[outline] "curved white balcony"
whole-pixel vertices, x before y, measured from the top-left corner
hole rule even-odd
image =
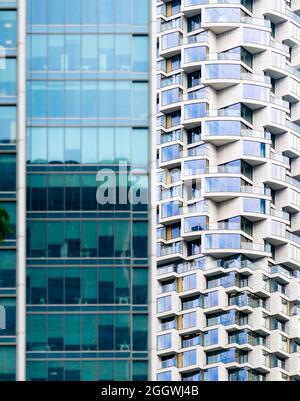
[[[217,258],[221,258],[226,256],[243,253],[246,256],[254,258],[267,257],[271,256],[271,250],[269,246],[263,243],[262,244],[250,242],[246,242],[242,239],[240,234],[206,234],[205,236],[207,241],[208,236],[211,236],[210,243],[205,242],[202,246],[202,253],[205,255],[211,255]]]

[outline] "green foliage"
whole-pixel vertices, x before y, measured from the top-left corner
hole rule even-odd
[[[4,241],[6,237],[7,234],[12,234],[12,229],[9,224],[9,216],[5,209],[0,208],[0,241]]]

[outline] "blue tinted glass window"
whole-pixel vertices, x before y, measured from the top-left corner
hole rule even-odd
[[[81,85],[81,116],[86,117],[96,118],[98,111],[98,84],[96,81],[94,82],[83,81]],[[92,103],[91,99],[93,99]]]
[[[76,129],[69,128],[65,130],[65,162],[68,163],[80,163],[81,159],[81,136],[80,129],[76,128]]]
[[[115,69],[119,71],[130,71],[131,65],[131,36],[127,35],[115,35]]]
[[[148,243],[148,227],[145,216],[133,222],[130,216],[120,220],[113,210],[145,212],[148,205],[99,205],[95,196],[99,185],[94,171],[119,161],[127,161],[137,166],[146,166],[148,158],[147,100],[148,44],[147,31],[149,0],[28,0],[29,33],[28,38],[28,71],[33,73],[28,79],[28,112],[32,117],[27,128],[27,159],[37,165],[28,171],[28,209],[51,216],[51,220],[28,221],[28,256],[40,260],[48,258],[59,260],[60,266],[28,268],[28,303],[43,305],[59,305],[102,304],[108,309],[114,304],[130,307],[131,302],[139,308],[148,302],[148,271],[147,267]],[[137,313],[101,314],[60,313],[41,316],[28,316],[28,348],[35,351],[147,351],[147,315]],[[38,380],[128,380],[147,379],[147,361],[139,361],[127,359],[116,361],[36,361],[28,364],[28,377]],[[8,119],[8,106],[2,116],[0,107],[0,142],[2,138],[2,120],[8,128],[3,135],[4,142],[15,137],[15,108]],[[79,258],[89,265],[93,258],[108,258],[106,267],[65,267],[66,263],[78,263]],[[0,286],[15,280],[7,263],[3,269],[0,251]],[[140,185],[142,194],[147,195],[148,176],[142,173],[133,177],[134,186]],[[117,174],[116,185],[127,190],[129,182]],[[100,211],[110,211],[110,215],[85,213],[86,219],[82,220],[83,212]],[[130,268],[130,257],[139,258],[137,269]],[[113,259],[125,261],[118,268]],[[0,181],[0,189],[7,186]],[[174,113],[174,121],[180,117]],[[12,273],[16,266],[12,262]],[[13,163],[5,163],[7,168]]]
[[[82,163],[97,163],[97,146],[98,134],[97,129],[93,128],[86,128],[82,130]]]
[[[109,81],[102,81],[99,85],[99,102],[98,106],[99,110],[99,116],[102,117],[113,117],[114,113],[114,86],[113,82]],[[121,102],[121,100],[118,101]]]
[[[85,71],[97,71],[98,69],[98,37],[95,35],[89,35],[87,36],[82,36],[81,43],[82,47],[81,56],[82,70]]]
[[[66,24],[75,25],[79,25],[81,22],[81,0],[65,0],[65,22]]]
[[[132,17],[133,24],[138,25],[147,25],[148,23],[148,18],[149,4],[148,0],[132,0],[132,4],[133,18]]]
[[[53,118],[54,117],[63,117],[65,112],[64,91],[64,84],[63,82],[55,81],[49,81],[48,84],[48,116]],[[34,99],[34,94],[33,96],[33,101]]]
[[[46,24],[47,22],[47,3],[50,3],[46,0],[31,0],[31,20],[32,24]]]
[[[83,1],[82,2],[82,24],[84,24],[91,25],[89,24],[96,25],[98,22],[97,16],[98,14],[98,5],[99,1],[97,0],[89,0],[89,2]]]
[[[16,361],[15,352],[15,347],[3,346],[1,347],[0,348],[0,380],[3,381],[14,381],[15,379],[15,365]]]
[[[118,24],[125,24],[127,25],[131,23],[131,0],[114,0],[115,14],[115,23]]]
[[[99,20],[98,18],[99,23],[105,25],[114,23],[114,7],[112,7],[112,1],[110,0],[99,0]]]
[[[81,113],[80,104],[81,106],[81,91],[80,82],[74,82],[66,82],[65,85],[65,113],[66,117],[80,117]]]
[[[120,117],[129,117],[131,112],[130,107],[131,103],[131,86],[130,82],[126,81],[122,81],[120,82],[116,82],[115,85],[115,90],[117,94],[117,96],[115,96],[115,116]],[[132,96],[134,100],[134,93]]]
[[[61,35],[49,35],[48,38],[48,69],[51,71],[63,71],[65,67],[65,63],[64,61],[66,57],[62,56],[64,55],[64,37]]]
[[[130,144],[131,140],[131,130],[128,128],[117,128],[115,131],[115,156],[116,160],[124,160],[128,162],[130,162],[131,156],[131,148]]]
[[[48,162],[57,164],[58,163],[63,163],[64,159],[64,130],[61,128],[49,128],[48,131]],[[43,146],[45,146],[44,143]]]
[[[136,315],[134,316],[133,317],[133,339],[132,337],[133,345],[133,350],[136,351],[143,351],[147,350],[148,325],[148,321],[147,316],[141,315]]]
[[[193,47],[185,49],[184,55],[184,59],[185,63],[190,63],[200,61],[204,61],[206,58],[206,47],[200,46],[196,47]]]
[[[46,1],[47,5],[48,24],[56,25],[59,24],[64,24],[65,14],[65,2],[61,0],[53,0],[49,1]],[[37,2],[40,0],[36,0]]]
[[[99,47],[99,70],[102,71],[113,71],[114,69],[114,36],[112,35],[99,35],[98,45]]]
[[[0,253],[0,288],[11,288],[15,287],[16,281],[16,255],[15,251],[9,251],[1,250]]]
[[[98,161],[105,164],[106,163],[111,163],[114,161],[115,157],[114,149],[115,149],[114,133],[114,129],[112,128],[104,128],[104,127],[99,129],[99,135],[98,144],[99,148],[98,153]],[[106,146],[102,146],[105,142]]]
[[[16,94],[16,59],[13,58],[9,59],[7,58],[3,60],[0,77],[0,97],[3,96],[15,96]]]
[[[0,321],[1,325],[0,330],[0,337],[3,336],[12,336],[16,335],[16,300],[13,298],[1,298],[0,301],[0,316],[1,320]]]
[[[132,65],[133,71],[146,72],[148,69],[148,37],[146,36],[137,36],[137,35],[132,37]]]
[[[31,139],[32,137],[31,146],[31,159],[32,163],[46,163],[47,161],[47,129],[45,128],[33,128],[31,131]]]
[[[16,190],[16,156],[14,155],[10,155],[0,154],[0,172],[1,170],[0,179],[0,193],[1,191],[8,192],[12,192]]]
[[[146,129],[133,129],[132,134],[132,162],[133,164],[142,165],[147,163],[148,157],[148,130]]]
[[[73,71],[80,71],[81,69],[81,36],[77,35],[67,35],[65,38],[65,47],[64,51],[65,55],[65,66],[66,70]]]
[[[48,67],[47,50],[47,38],[46,36],[38,35],[33,35],[30,37],[31,43],[30,41],[31,47],[31,57],[30,61],[31,69],[34,71],[46,71]]]
[[[10,11],[2,10],[0,13],[0,46],[10,49],[11,48],[15,48],[16,46],[16,34],[17,30],[16,25],[16,12],[14,11]]]
[[[206,114],[206,103],[192,103],[194,104],[185,105],[184,112],[184,118],[187,119],[203,118]]]
[[[15,142],[16,134],[16,108],[14,107],[8,106],[10,107],[1,106],[0,109],[0,143],[13,143]]]
[[[132,112],[133,118],[142,120],[146,120],[148,115],[148,84],[146,83],[133,83],[133,91],[132,98],[133,96]]]

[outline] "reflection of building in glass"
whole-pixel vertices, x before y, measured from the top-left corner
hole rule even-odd
[[[11,226],[13,230],[12,234],[6,234],[6,240],[0,243],[0,364],[0,381],[5,380],[14,380],[16,369],[16,237],[16,198],[16,162],[17,158],[16,131],[17,108],[18,104],[16,83],[17,63],[17,53],[16,49],[17,43],[16,25],[17,17],[15,1],[0,1],[0,207],[6,210],[10,217]]]
[[[147,230],[148,224],[147,205],[133,207],[130,203],[99,205],[96,200],[97,184],[96,175],[102,169],[111,168],[116,174],[118,187],[129,185],[126,174],[136,167],[144,167],[143,184],[147,188],[148,98],[148,18],[147,1],[85,1],[71,0],[50,1],[30,0],[28,4],[27,46],[29,56],[27,66],[28,99],[27,122],[27,177],[28,181],[27,208],[27,279],[28,334],[27,339],[27,379],[32,380],[126,380],[147,378],[147,281],[148,271],[147,248]],[[128,163],[126,172],[118,170],[121,161]]]
[[[134,170],[144,193],[148,191],[148,152],[149,130],[148,94],[149,0],[50,0],[4,1],[0,0],[0,46],[4,46],[6,53],[6,68],[0,71],[0,206],[9,211],[13,228],[18,229],[0,248],[0,279],[1,303],[6,309],[6,330],[0,331],[0,380],[15,380],[15,369],[16,340],[20,344],[17,363],[24,366],[26,352],[26,380],[139,380],[148,378],[148,205],[123,202],[118,198],[120,188],[130,189],[129,175]],[[16,225],[16,200],[25,200],[16,191],[16,141],[21,139],[25,124],[20,125],[16,136],[16,118],[26,121],[27,136],[26,141],[26,160],[19,158],[18,173],[27,172],[26,235],[27,256],[26,261],[27,294],[26,351],[23,334],[16,337],[15,316],[16,294],[20,306],[22,286],[16,290],[16,239],[24,245],[20,234],[25,224],[25,212],[20,214]],[[96,200],[97,172],[110,168],[116,174],[117,188],[117,204],[99,205]],[[27,65],[16,63],[21,47],[16,50],[16,25],[27,30],[18,40],[18,44],[26,40]],[[22,114],[25,103],[17,96],[16,79],[17,73],[19,86],[27,84],[27,111]],[[27,7],[26,21],[21,8],[25,3]],[[119,168],[120,164],[128,163],[125,171]],[[18,266],[20,272],[22,265],[20,258]],[[25,150],[21,143],[18,149]]]

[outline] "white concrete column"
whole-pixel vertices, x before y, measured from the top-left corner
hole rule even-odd
[[[150,21],[149,37],[150,43],[149,60],[150,75],[149,73],[150,83],[149,97],[150,101],[150,122],[149,145],[149,171],[150,175],[149,184],[149,257],[149,305],[149,334],[148,338],[149,350],[149,380],[156,380],[157,363],[156,344],[157,321],[156,312],[157,283],[156,276],[156,192],[156,108],[156,30],[157,23],[156,18],[156,1],[150,1],[150,10],[151,14]]]
[[[17,381],[26,381],[26,283],[26,46],[26,0],[18,0],[17,5],[18,8],[17,13],[17,68],[17,163],[17,278],[16,282],[17,290],[17,335],[16,340],[17,344],[16,367],[16,377]]]

